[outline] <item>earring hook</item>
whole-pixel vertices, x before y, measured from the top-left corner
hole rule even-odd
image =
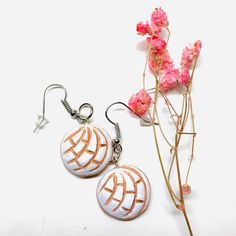
[[[49,90],[56,89],[63,89],[65,94],[64,93],[64,97],[61,101],[63,105],[72,118],[77,120],[80,123],[84,123],[88,122],[88,120],[93,114],[93,108],[91,104],[87,103],[82,104],[79,108],[78,111],[72,109],[67,100],[67,91],[65,87],[59,84],[52,84],[48,86],[47,86],[45,90],[44,89],[43,100],[43,110],[42,115],[39,115],[38,118],[38,122],[36,123],[36,127],[33,132],[35,133],[39,128],[43,128],[49,121],[45,118],[46,108],[46,95]],[[82,113],[83,108],[84,109],[88,109],[89,111],[87,115]]]
[[[118,123],[111,120],[108,116],[108,112],[111,107],[119,104],[124,106],[129,110],[132,112],[133,112],[131,108],[129,106],[122,102],[115,102],[108,106],[105,112],[105,115],[107,119],[110,123],[114,125],[116,132],[116,138],[114,139],[112,139],[113,155],[111,162],[116,164],[116,166],[118,166],[117,163],[121,154],[122,150],[122,147],[120,143],[121,139],[121,137],[119,125]],[[143,118],[137,114],[135,114],[138,118],[146,123],[151,124],[152,124],[151,122]],[[158,123],[153,123],[156,125],[158,125]]]
[[[129,110],[132,112],[133,112],[131,108],[129,106],[122,102],[114,102],[116,103],[111,103],[113,104],[109,105],[105,112],[105,115],[108,121],[115,126],[119,125],[118,124],[118,123],[112,121],[108,116],[108,112],[111,107],[115,105],[118,105],[119,104],[124,106]],[[134,114],[141,120],[146,123],[148,124],[152,124],[152,122],[150,122],[150,121],[143,118],[139,115],[135,113],[132,114]],[[154,122],[155,125],[158,125],[158,123]],[[118,134],[117,136],[119,136]]]
[[[48,123],[50,122],[45,118],[46,106],[46,94],[49,90],[58,88],[63,89],[65,93],[64,98],[65,101],[67,97],[67,92],[64,86],[63,86],[59,84],[52,84],[48,86],[47,86],[45,90],[44,89],[43,100],[43,108],[42,115],[38,115],[38,122],[36,123],[36,127],[33,132],[34,133],[40,128],[42,128]]]

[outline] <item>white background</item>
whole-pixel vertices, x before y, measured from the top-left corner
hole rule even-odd
[[[0,5],[0,78],[1,82],[0,101],[1,116],[0,129],[1,144],[0,167],[0,236],[54,236],[131,235],[188,235],[182,215],[173,206],[167,193],[156,154],[151,127],[140,127],[138,120],[123,112],[113,112],[113,119],[119,120],[123,135],[123,152],[121,163],[133,164],[142,169],[150,179],[152,190],[152,197],[148,210],[139,218],[130,222],[121,222],[111,218],[103,213],[97,203],[95,193],[98,177],[86,180],[74,177],[65,170],[59,155],[59,147],[62,136],[76,123],[68,115],[60,103],[63,93],[58,90],[48,94],[47,118],[52,122],[36,136],[32,134],[37,115],[41,113],[43,89],[51,83],[61,83],[67,87],[70,101],[74,108],[85,102],[93,103],[95,110],[93,122],[105,128],[114,136],[114,131],[104,116],[104,110],[111,103],[119,100],[127,102],[131,94],[139,90],[142,86],[141,79],[145,54],[141,49],[143,39],[136,35],[135,28],[138,21],[148,19],[155,7],[162,6],[168,14],[172,34],[169,47],[177,65],[184,46],[198,39],[203,40],[203,48],[200,62],[195,75],[193,95],[196,116],[197,136],[196,156],[190,178],[193,194],[187,199],[187,207],[194,234],[204,236],[236,236],[235,201],[236,197],[235,184],[235,78],[235,57],[236,50],[235,24],[236,18],[234,1],[208,1],[202,0],[174,1],[110,1],[106,0],[94,1],[25,1],[1,0]]]

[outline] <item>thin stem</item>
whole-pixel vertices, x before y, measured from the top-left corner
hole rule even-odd
[[[162,67],[163,61],[163,59],[162,59],[158,69],[156,74],[155,72],[154,74],[156,81],[156,90],[157,88],[159,92],[159,82],[158,77],[160,76],[160,72]],[[157,93],[155,93],[155,97],[154,99],[155,103],[154,103],[155,105],[153,110],[152,119],[154,120],[155,115],[156,111],[156,106],[158,97],[157,96],[156,97]],[[170,38],[170,31],[168,27],[163,27],[167,30],[168,34],[166,42],[165,50],[166,49]],[[157,85],[158,82],[158,87]],[[151,42],[150,43],[151,45]]]
[[[179,138],[178,139],[178,134],[176,134],[175,139],[175,146],[176,144],[175,148],[176,146],[175,153],[175,157],[177,170],[178,180],[180,192],[180,195],[181,203],[184,204],[184,200],[183,196],[182,187],[181,177],[179,164],[178,155],[178,147],[179,143],[177,143],[177,141]]]
[[[174,108],[167,96],[161,91],[160,92],[160,93],[167,102],[167,103],[172,109],[176,116],[178,116],[178,114],[176,110]]]
[[[156,110],[156,115],[155,113],[157,122],[159,124],[159,128],[161,132],[163,137],[167,143],[171,148],[172,150],[174,147],[168,140],[165,134],[164,133],[164,132],[161,125],[157,111]]]
[[[170,180],[171,173],[173,166],[175,158],[175,157],[173,154],[171,161],[171,162],[168,173],[168,180]]]
[[[193,234],[189,220],[185,209],[182,211],[187,225],[189,232],[190,236],[193,236]]]
[[[189,90],[189,94],[191,92],[192,88],[193,78],[197,63],[198,59],[198,57],[197,57],[194,62],[192,72],[190,79]]]
[[[197,59],[196,57],[191,75],[190,85],[187,87],[186,91],[189,95],[188,100],[189,98],[190,110],[191,114],[192,128],[192,132],[195,133],[195,128],[194,116],[192,102],[191,95],[191,91],[193,79],[194,74],[196,67],[198,57]],[[194,154],[195,141],[195,137],[196,135],[194,134],[192,137],[192,139],[191,154],[189,166],[187,172],[185,182],[187,184],[190,172],[191,167],[192,165],[192,163],[194,156],[193,152]]]
[[[173,190],[169,180],[167,177],[165,169],[162,160],[159,146],[158,144],[156,128],[153,121],[152,126],[154,137],[155,144],[161,168],[167,188],[171,198],[176,207],[178,207],[180,202],[184,207],[184,200],[182,190],[182,186],[178,156],[178,147],[180,140],[182,134],[188,117],[189,112],[189,108],[187,98],[186,100],[187,95],[185,94],[183,98],[183,103],[182,107],[181,116],[177,116],[178,118],[176,129],[175,144],[174,148],[171,144],[172,149],[173,147],[175,151],[173,155],[173,163],[176,159],[176,164],[177,172],[179,187],[180,199],[176,196]],[[155,119],[159,119],[157,113],[157,104],[159,92],[160,92],[159,87],[159,77],[161,68],[162,66],[163,58],[157,71],[158,72],[154,72],[155,82],[154,106],[152,116],[148,109],[148,113],[150,120],[155,121]],[[145,90],[146,71],[147,65],[151,50],[151,38],[147,52],[148,51],[144,68],[143,75],[143,87]],[[182,211],[190,234],[192,236],[192,231],[185,208]],[[166,138],[162,129],[160,125],[161,132],[168,144],[170,144]],[[167,44],[170,37],[170,32],[168,28],[166,28],[168,32]],[[177,113],[172,106],[172,108],[176,116]],[[170,107],[168,105],[169,112],[172,114]],[[180,125],[180,130],[179,128]]]
[[[179,126],[181,123],[185,123],[186,114],[187,104],[186,96],[184,93],[183,99],[183,103],[180,118],[181,116],[181,121],[179,118],[178,120],[176,128],[176,133],[179,133]],[[172,170],[175,157],[176,154],[175,151],[172,157],[171,164],[169,168],[168,175],[168,181],[170,178],[171,172]],[[183,125],[180,129],[181,132],[181,134],[184,128]],[[180,138],[177,143],[179,144]],[[175,148],[177,148],[176,145]]]
[[[190,172],[191,167],[194,156],[195,139],[196,136],[195,129],[194,117],[192,103],[191,96],[189,93],[190,113],[191,111],[192,130],[193,134],[192,138],[191,153],[190,161],[186,176],[185,182],[187,185],[188,179]]]
[[[159,147],[158,143],[157,138],[156,130],[154,125],[152,125],[154,134],[154,137],[156,148],[158,155],[159,160],[161,167],[162,172],[164,177],[165,182],[167,186],[167,188],[169,192],[171,198],[175,205],[176,207],[177,205],[177,204],[174,198],[172,193],[173,191],[171,186],[166,176],[165,169],[164,171],[164,166],[162,161]]]
[[[181,202],[183,206],[184,207],[182,211],[188,228],[190,235],[191,236],[193,235],[190,223],[186,212],[184,199],[182,190],[182,186],[180,170],[178,155],[178,148],[180,139],[182,134],[176,134],[175,140],[176,146],[175,154],[176,160],[177,176],[178,174],[179,189]],[[184,129],[183,125],[182,125],[181,129]],[[185,122],[182,123],[184,124]]]

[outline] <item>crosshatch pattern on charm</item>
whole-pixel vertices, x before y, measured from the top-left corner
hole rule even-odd
[[[87,125],[83,125],[70,131],[63,139],[61,145],[61,154],[62,160],[66,168],[71,172],[76,175],[83,177],[87,177],[96,175],[102,171],[107,165],[110,161],[112,156],[112,152],[111,139],[108,133],[104,129],[92,126]]]
[[[109,215],[121,220],[131,220],[137,217],[143,213],[147,207],[149,202],[150,194],[150,186],[149,182],[147,178],[143,172],[137,168],[129,165],[125,165],[120,167],[112,169],[101,178],[98,184],[97,189],[97,198],[100,205],[103,210]]]

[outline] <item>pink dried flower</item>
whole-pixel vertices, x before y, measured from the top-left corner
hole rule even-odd
[[[159,68],[160,66],[160,60],[158,58],[158,54],[156,53],[151,52],[149,56],[149,67],[151,71],[155,73]]]
[[[167,45],[166,41],[160,38],[155,35],[151,36],[153,37],[147,37],[147,44],[150,44],[151,42],[151,47],[149,55],[149,66],[151,70],[151,71],[155,73],[156,71],[161,70],[173,68],[173,61],[170,57],[168,50],[166,49],[166,45]]]
[[[191,188],[188,184],[184,184],[183,186],[182,184],[182,190],[181,188],[183,195],[189,195],[191,192]]]
[[[200,53],[200,51],[202,47],[202,42],[199,40],[194,43],[195,51],[195,56],[198,57]]]
[[[157,26],[152,22],[150,22],[150,27],[152,31],[152,35],[159,36],[162,30],[163,29],[159,26]]]
[[[144,90],[140,90],[139,92],[131,96],[129,100],[128,105],[132,111],[136,114],[141,116],[145,114],[146,113],[148,108],[150,105],[152,100],[150,95]]]
[[[162,74],[160,78],[160,89],[165,92],[169,91],[173,89],[177,86],[177,81],[179,78],[179,71],[176,69],[167,69],[169,70],[165,70]]]
[[[180,71],[180,75],[179,80],[178,80],[180,84],[187,86],[189,83],[191,78],[190,77],[189,68],[185,67],[186,68],[181,68]]]
[[[147,41],[147,45],[148,44],[152,43],[151,44],[152,51],[156,51],[157,53],[161,53],[166,47],[166,41],[154,35],[155,36],[149,37],[148,37],[146,41]]]
[[[147,34],[151,34],[152,31],[148,22],[144,23],[143,22],[139,22],[136,27],[137,32],[138,34],[143,36]]]
[[[155,71],[156,73],[159,69],[160,71],[173,69],[174,67],[173,61],[170,56],[168,50],[163,50],[161,53],[161,54],[155,51],[151,51],[149,57],[149,67],[151,71],[155,73]]]
[[[172,69],[174,68],[174,64],[172,59],[169,54],[168,50],[165,50],[165,52],[162,59],[163,59],[162,63],[162,67],[161,70],[167,70]]]
[[[171,58],[168,51],[166,50],[165,50],[161,52],[163,53],[162,54],[158,53],[155,51],[150,52],[149,59],[149,67],[151,71],[155,73],[156,72],[159,70],[161,71],[165,70],[169,70],[174,68],[173,60]]]
[[[157,7],[153,13],[152,12],[151,19],[152,23],[157,26],[164,27],[168,26],[169,24],[166,13],[165,13],[161,7],[158,8]]]
[[[181,61],[181,65],[182,67],[186,67],[190,68],[193,61],[199,56],[202,45],[201,41],[197,40],[199,41],[197,41],[192,45],[187,46],[189,47],[184,48],[182,55]]]

